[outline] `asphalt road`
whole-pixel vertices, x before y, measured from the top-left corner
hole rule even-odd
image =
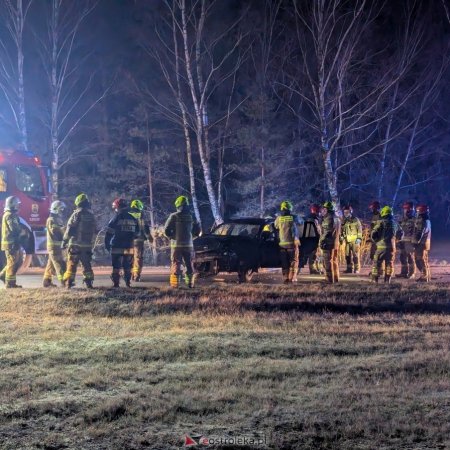
[[[138,283],[133,283],[134,286],[145,287],[161,287],[168,286],[169,274],[169,267],[156,267],[154,268],[145,268],[142,277],[142,281]],[[17,282],[25,288],[37,288],[42,286],[43,269],[33,268],[17,276]],[[282,282],[281,273],[279,269],[268,269],[254,275],[251,283],[278,284]],[[220,274],[216,277],[202,278],[198,278],[198,286],[214,284],[230,285],[237,284],[237,274]],[[432,280],[438,282],[450,282],[450,265],[440,262],[432,265]],[[111,287],[110,272],[110,267],[94,267],[95,277],[94,285],[98,287]],[[347,283],[352,284],[364,283],[369,281],[368,275],[370,267],[364,267],[361,275],[348,274],[341,274],[340,280],[343,284]],[[303,273],[300,273],[298,277],[298,283],[311,283],[323,281],[324,276],[316,275],[309,275],[308,270],[303,269]],[[78,273],[76,281],[76,288],[84,288],[82,281],[82,276]],[[410,280],[397,280],[403,283],[414,283]],[[399,271],[399,267],[397,267],[397,274]],[[340,268],[344,271],[344,266]],[[4,288],[3,284],[0,289]]]

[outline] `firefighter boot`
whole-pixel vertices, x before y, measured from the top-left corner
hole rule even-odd
[[[1,273],[0,276],[0,280],[5,284],[6,284],[5,277],[5,273]]]
[[[388,284],[392,283],[391,282],[391,275],[385,275],[384,278],[384,282]]]
[[[378,283],[379,277],[376,275],[372,274],[372,279],[370,280],[374,283]]]
[[[93,280],[89,279],[85,279],[84,281],[83,279],[83,282],[85,285],[87,289],[94,289],[93,284]]]
[[[9,281],[6,283],[6,287],[7,289],[14,288],[22,288],[22,286],[21,285],[17,285],[15,281]]]
[[[130,288],[131,286],[131,273],[126,273],[124,274],[124,278],[126,286],[126,287]]]
[[[185,283],[188,288],[193,288],[195,283],[194,279],[194,275],[192,274],[186,274],[185,277]]]
[[[112,278],[111,279],[113,283],[113,287],[116,288],[120,287],[120,273],[113,272],[110,278]]]
[[[43,282],[43,287],[46,288],[57,287],[57,285],[53,283],[51,279],[44,279]]]

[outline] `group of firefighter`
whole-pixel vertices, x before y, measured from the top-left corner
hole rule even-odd
[[[389,284],[393,275],[396,249],[400,249],[401,272],[398,276],[406,278],[415,278],[416,267],[421,273],[417,281],[430,281],[430,270],[428,260],[431,236],[431,226],[428,206],[421,204],[416,206],[411,202],[403,203],[403,217],[397,224],[390,206],[382,207],[377,200],[368,205],[372,215],[370,227],[370,257],[372,261],[371,279],[377,283],[382,276]],[[74,200],[75,209],[66,224],[63,217],[66,204],[58,199],[52,203],[46,226],[47,238],[48,262],[44,273],[43,287],[56,287],[52,280],[55,276],[61,285],[67,288],[74,287],[78,263],[83,267],[83,281],[87,288],[93,288],[94,274],[91,263],[94,244],[98,229],[88,196],[82,192]],[[310,274],[321,274],[323,266],[327,283],[339,282],[339,250],[341,245],[345,246],[346,273],[359,273],[361,265],[361,248],[363,233],[361,221],[356,217],[351,206],[344,206],[341,214],[337,211],[334,202],[327,201],[321,206],[312,204],[307,221],[313,221],[320,236],[317,247],[308,255]],[[114,287],[119,287],[122,276],[128,288],[132,281],[140,282],[143,265],[145,241],[152,243],[153,239],[150,228],[143,214],[144,206],[137,198],[129,203],[123,198],[116,198],[111,205],[115,213],[106,228],[104,246],[111,255],[112,270],[111,279]],[[180,195],[175,201],[176,211],[169,216],[164,227],[164,234],[170,240],[171,254],[170,287],[178,287],[183,281],[183,265],[185,268],[184,282],[190,289],[195,285],[193,237],[199,235],[200,229],[190,210],[188,197]],[[299,227],[304,220],[293,213],[293,204],[284,200],[272,227],[263,231],[278,231],[283,280],[286,284],[296,281],[299,262],[300,244]],[[7,288],[20,288],[16,281],[16,275],[21,263],[21,228],[19,216],[20,200],[13,196],[6,199],[2,225],[1,250],[5,252],[6,264],[0,275]]]
[[[406,202],[402,205],[403,213],[401,220],[396,222],[391,206],[382,207],[378,201],[374,201],[368,206],[372,214],[369,233],[370,245],[370,258],[372,262],[371,279],[376,283],[384,277],[384,283],[390,283],[394,273],[394,262],[397,248],[400,252],[401,272],[395,276],[411,279],[416,277],[416,267],[420,274],[416,281],[429,282],[431,278],[428,256],[431,239],[431,225],[428,205],[420,204],[415,207],[413,202]],[[322,206],[311,205],[308,220],[314,222],[320,236],[317,248],[307,255],[311,274],[318,274],[322,272],[322,263],[327,283],[335,283],[339,282],[339,250],[342,245],[345,250],[346,268],[345,273],[360,274],[361,260],[361,245],[363,241],[363,229],[362,224],[349,205],[343,206],[341,213],[337,211],[333,202],[327,201]],[[282,201],[279,214],[274,223],[274,227],[278,232],[284,284],[296,281],[300,250],[299,227],[303,220],[293,213],[293,205],[288,201]]]
[[[91,208],[90,200],[86,194],[82,193],[75,198],[74,204],[75,208],[66,224],[63,215],[66,206],[63,201],[57,200],[51,204],[49,216],[46,223],[48,260],[43,279],[43,287],[58,287],[52,282],[55,276],[61,285],[69,289],[74,286],[78,264],[81,263],[83,271],[83,282],[87,288],[93,288],[94,274],[91,264],[95,240],[98,231],[97,222]],[[131,281],[140,281],[144,260],[144,250],[146,240],[151,244],[153,240],[149,226],[143,215],[144,206],[141,200],[135,199],[128,203],[124,198],[117,198],[111,203],[115,214],[106,227],[104,244],[105,248],[111,255],[112,270],[111,279],[114,287],[119,287],[122,276],[127,287],[131,287]],[[188,287],[194,287],[193,253],[193,236],[199,234],[199,228],[190,211],[188,198],[180,195],[175,202],[176,212],[170,215],[164,227],[165,234],[171,241],[171,266],[170,285],[176,287],[182,282],[182,265],[186,267],[185,282]],[[16,274],[21,264],[22,232],[19,215],[21,202],[16,196],[6,198],[4,213],[2,221],[1,248],[6,257],[6,265],[0,274],[0,278],[7,288],[20,288],[16,281]]]

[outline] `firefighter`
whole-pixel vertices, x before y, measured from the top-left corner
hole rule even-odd
[[[194,254],[193,241],[193,236],[198,236],[200,232],[199,226],[190,211],[188,198],[185,196],[179,196],[175,201],[176,212],[172,213],[168,218],[164,227],[164,233],[171,241],[171,260],[170,287],[179,287],[182,277],[182,264],[186,267],[185,284],[190,288],[194,287],[195,277],[193,265]]]
[[[401,229],[393,217],[392,208],[388,206],[384,206],[380,212],[380,220],[377,221],[371,232],[371,240],[376,243],[376,250],[373,261],[372,272],[372,280],[377,284],[380,277],[383,276],[383,263],[385,266],[384,279],[385,283],[390,283],[392,277],[394,272],[394,264],[396,248],[396,238],[401,240]]]
[[[144,206],[141,200],[136,199],[131,202],[130,214],[139,222],[139,235],[134,241],[134,251],[132,275],[132,279],[138,282],[141,280],[141,276],[144,259],[144,244],[147,239],[150,245],[153,243],[153,238],[151,234],[149,226],[143,215]]]
[[[73,288],[78,264],[80,261],[83,268],[83,282],[89,290],[93,288],[94,275],[91,264],[92,254],[92,250],[97,229],[95,218],[91,210],[91,205],[87,194],[81,193],[76,198],[74,203],[76,208],[69,219],[63,239],[62,248],[68,250],[67,268],[63,278],[64,285],[69,289]]]
[[[381,206],[379,201],[374,201],[369,204],[369,210],[371,211],[372,215],[370,225],[370,233],[371,233],[377,222],[381,218],[380,215],[380,210]],[[376,243],[371,240],[370,253],[370,259],[373,263],[375,253],[376,251]]]
[[[115,288],[120,286],[121,271],[123,268],[123,276],[127,287],[131,287],[131,283],[134,248],[134,241],[139,235],[139,221],[129,213],[127,202],[121,198],[117,198],[112,202],[112,207],[116,214],[110,221],[106,229],[105,240],[105,247],[108,252],[111,252],[112,264],[112,270],[111,279]]]
[[[65,203],[59,200],[56,200],[51,204],[50,215],[46,222],[47,236],[47,242],[48,260],[43,279],[43,287],[57,287],[52,281],[53,274],[56,276],[61,285],[64,285],[63,281],[63,277],[66,270],[66,265],[62,249],[61,247],[64,234],[64,224],[62,214],[66,207]]]
[[[310,274],[314,274],[315,275],[323,273],[319,254],[320,250],[317,245],[309,254],[307,258],[309,267]],[[310,213],[306,220],[314,222],[319,236],[320,238],[321,232],[321,225],[320,206],[316,204],[312,204],[310,207]]]
[[[404,202],[402,207],[403,211],[403,216],[400,222],[400,226],[403,232],[403,237],[398,246],[400,251],[401,273],[397,276],[404,278],[414,278],[415,274],[415,265],[414,242],[413,244],[416,216],[413,202]]]
[[[339,264],[338,260],[339,244],[339,240],[341,232],[341,224],[340,220],[335,213],[335,206],[331,201],[326,201],[321,210],[321,214],[323,218],[321,227],[322,233],[319,242],[319,247],[321,248],[323,256],[326,278],[327,283],[335,283],[339,282]]]
[[[277,216],[274,223],[274,228],[279,232],[279,243],[283,280],[285,284],[292,283],[296,278],[299,261],[299,248],[300,244],[298,226],[301,222],[297,215],[292,214],[293,206],[290,201],[283,201],[280,206],[281,215]]]
[[[347,268],[346,268],[345,273],[353,273],[358,274],[360,270],[360,253],[362,238],[362,226],[361,222],[353,213],[353,208],[349,205],[343,206],[343,221],[341,229],[340,243],[345,245],[345,255]]]
[[[6,261],[6,265],[0,273],[0,278],[5,284],[7,288],[21,288],[22,286],[16,284],[16,274],[20,266],[21,260],[21,227],[18,213],[21,203],[20,199],[14,196],[10,196],[5,200],[4,214],[2,220],[1,250],[5,252]]]
[[[417,267],[421,275],[417,280],[419,282],[428,282],[431,280],[431,276],[428,258],[428,254],[430,249],[431,239],[431,225],[428,206],[420,203],[416,208],[417,218],[416,216],[413,240],[415,260]]]

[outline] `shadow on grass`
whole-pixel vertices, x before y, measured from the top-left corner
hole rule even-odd
[[[338,286],[334,287],[314,286],[277,287],[268,286],[237,287],[232,289],[213,287],[190,290],[148,289],[125,289],[121,290],[99,289],[80,298],[65,295],[58,301],[59,305],[55,314],[90,314],[111,317],[120,316],[125,317],[150,316],[174,314],[229,315],[240,315],[247,313],[285,314],[303,312],[311,314],[329,313],[359,315],[383,313],[407,314],[450,314],[450,292],[446,285],[429,285],[422,287],[406,288],[400,285],[384,286]]]

